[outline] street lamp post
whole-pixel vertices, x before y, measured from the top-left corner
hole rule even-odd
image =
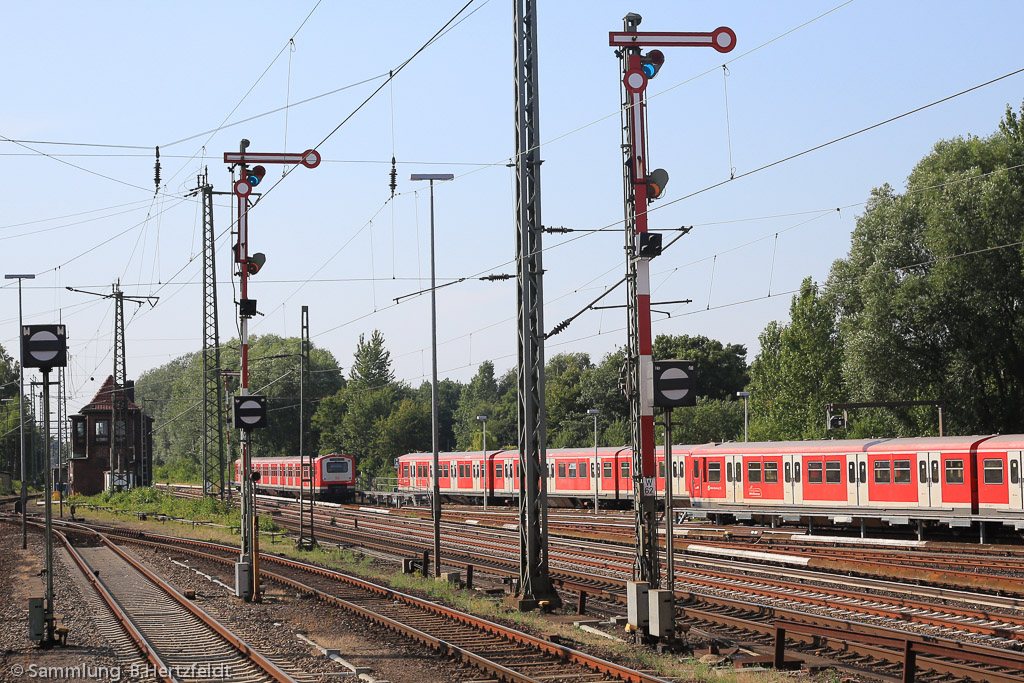
[[[483,508],[486,512],[488,508],[489,482],[491,473],[487,460],[486,424],[488,417],[487,415],[479,415],[475,418],[482,423],[482,448],[483,454],[482,458],[483,476]]]
[[[432,358],[432,386],[431,390],[432,418],[432,506],[434,533],[434,576],[439,579],[441,572],[440,528],[441,512],[439,480],[439,416],[438,401],[436,287],[434,205],[434,181],[449,181],[454,179],[454,174],[433,174],[415,173],[410,176],[410,181],[430,181],[430,252],[431,274],[431,336]]]
[[[748,400],[751,394],[750,392],[744,391],[739,391],[736,395],[743,398],[744,404],[744,441],[748,442]]]
[[[600,412],[598,408],[588,409],[587,413],[593,417],[594,429],[594,511],[597,516],[599,507],[599,492],[600,470],[600,464],[598,458],[598,441],[597,420]]]
[[[22,538],[22,550],[27,549],[27,523],[26,519],[27,511],[26,462],[24,424],[25,419],[24,412],[24,349],[20,351],[19,372],[19,418],[20,440],[21,484]],[[6,274],[4,279],[18,279],[19,307],[19,335],[23,326],[22,305],[22,280],[27,279],[35,279],[35,274]]]

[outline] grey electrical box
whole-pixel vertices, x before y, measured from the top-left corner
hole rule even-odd
[[[251,565],[246,562],[237,562],[235,565],[235,588],[236,596],[243,599],[248,599],[252,597],[252,580]]]
[[[29,624],[29,638],[33,641],[38,643],[43,641],[45,637],[45,599],[42,597],[30,597],[28,600]]]
[[[649,590],[649,624],[648,631],[651,636],[670,639],[674,636],[674,600],[673,591],[662,589]]]
[[[627,581],[627,623],[638,630],[642,630],[646,631],[649,621],[649,583],[645,582]]]

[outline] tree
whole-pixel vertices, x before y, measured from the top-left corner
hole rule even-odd
[[[350,380],[353,384],[374,387],[381,387],[394,382],[394,375],[391,365],[390,352],[384,348],[384,338],[380,330],[374,330],[369,341],[365,341],[365,336],[361,333],[354,356],[355,360],[350,371]]]
[[[585,404],[583,397],[583,377],[594,368],[587,353],[561,353],[552,357],[547,364],[545,371],[545,401],[547,425],[547,442],[550,447],[581,447],[592,443],[592,418],[586,412],[594,406]]]
[[[494,364],[490,361],[484,361],[480,365],[476,374],[462,391],[458,405],[454,413],[454,421],[453,430],[456,442],[456,447],[460,450],[479,450],[482,442],[482,429],[477,417],[483,415],[488,417],[488,441],[495,444],[500,443],[495,437],[496,424],[491,421],[496,419],[495,413],[498,394],[498,384],[494,376]]]
[[[1019,432],[1024,426],[1024,342],[1024,319],[1020,294],[1024,285],[1024,173],[1018,166],[1024,162],[1024,121],[1008,107],[998,131],[987,138],[969,137],[940,141],[909,175],[906,192],[901,195],[886,185],[873,191],[864,216],[859,216],[848,257],[833,264],[828,290],[838,303],[838,319],[846,347],[845,372],[853,400],[946,400],[951,433]],[[856,415],[856,429],[878,433],[917,435],[936,431],[935,411],[931,409],[886,410]]]
[[[825,433],[824,403],[842,401],[842,347],[835,322],[834,304],[820,294],[810,278],[806,278],[791,303],[789,325],[771,322],[760,336],[761,350],[750,367],[750,410],[752,439],[820,439]]]

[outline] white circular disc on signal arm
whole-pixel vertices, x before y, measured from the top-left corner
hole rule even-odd
[[[689,375],[681,369],[675,368],[668,368],[661,376],[662,380],[688,379]],[[660,392],[670,400],[675,401],[683,398],[689,393],[689,389],[665,389]]]
[[[30,348],[29,352],[36,361],[43,362],[53,360],[58,354],[56,347],[56,343],[58,338],[54,333],[47,331],[40,331],[31,335],[29,339],[30,347],[39,344],[43,346],[54,346],[52,350],[43,348],[43,349]]]
[[[646,76],[640,71],[629,71],[625,77],[624,82],[628,90],[635,92],[643,90],[645,88],[647,80]]]
[[[241,197],[247,197],[251,193],[252,187],[248,181],[244,179],[242,179],[235,182],[234,187],[234,193]]]
[[[301,163],[308,168],[315,168],[321,163],[321,154],[316,150],[310,149],[303,152]]]
[[[729,27],[719,27],[712,32],[712,47],[716,50],[723,53],[729,52],[735,47],[736,41],[735,33]]]

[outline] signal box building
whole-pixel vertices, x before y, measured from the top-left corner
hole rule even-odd
[[[141,408],[134,403],[134,382],[128,382],[125,392],[126,424],[112,426],[114,379],[109,375],[90,403],[83,407],[79,414],[71,416],[72,428],[72,442],[69,477],[70,494],[94,495],[112,487],[123,489],[152,485],[152,418],[144,414]],[[124,463],[122,471],[111,472],[111,438],[114,433],[124,436]]]

